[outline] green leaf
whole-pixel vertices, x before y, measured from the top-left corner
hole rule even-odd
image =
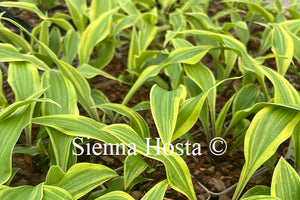
[[[186,91],[185,87],[181,85],[176,90],[172,91],[167,91],[162,89],[156,85],[152,87],[150,94],[150,100],[151,110],[158,132],[163,143],[164,144],[170,143],[172,140],[173,134],[175,130],[176,123],[179,110],[179,106],[182,101],[186,98]]]
[[[135,25],[140,18],[142,16],[138,15],[128,15],[130,16],[125,16],[116,22],[115,23],[115,27],[114,25],[113,30],[112,32],[114,36],[115,36],[121,33],[121,31],[125,29]]]
[[[157,153],[154,147],[149,148],[149,154],[147,154],[147,146],[143,139],[131,128],[129,126],[120,124],[110,125],[109,128],[103,128],[106,126],[89,118],[81,116],[67,115],[55,115],[53,116],[46,116],[32,119],[32,122],[57,129],[65,134],[73,136],[87,137],[96,139],[106,143],[111,143],[113,144],[121,142],[126,145],[131,144],[131,143],[136,144],[136,152],[148,157],[158,160],[164,163],[166,167],[168,179],[170,184],[173,188],[189,197],[190,199],[195,200],[196,198],[193,190],[193,186],[189,172],[186,164],[180,156],[173,154],[168,156],[164,154],[161,147],[159,151],[161,155],[154,155]]]
[[[91,2],[90,13],[90,20],[93,21],[94,21],[104,13],[111,10],[117,6],[117,2],[114,0],[109,1],[103,0],[96,0],[98,1],[93,1]]]
[[[183,84],[183,71],[181,65],[178,63],[174,63],[176,64],[171,64],[171,65],[165,68],[165,74],[169,77],[170,81],[170,83],[173,89],[176,89],[182,82]]]
[[[163,69],[171,64],[178,63],[194,64],[198,62],[201,58],[205,56],[205,54],[213,47],[209,46],[197,46],[195,47],[190,47],[177,49],[173,51],[173,52],[169,54],[168,58],[158,65],[152,65],[146,68],[140,75],[135,83],[127,94],[122,103],[123,104],[127,104],[130,99],[139,88],[140,87],[150,78],[155,76]]]
[[[279,198],[266,195],[256,195],[254,196],[249,197],[242,199],[245,200],[282,200]]]
[[[289,34],[283,27],[276,24],[273,24],[273,31],[272,48],[272,52],[275,54],[286,57],[287,58],[280,58],[276,57],[277,71],[282,75],[284,75],[289,67],[290,64],[292,60],[294,51],[294,45],[293,40]]]
[[[223,128],[227,113],[235,97],[235,95],[231,97],[226,103],[223,107],[218,116],[216,122],[216,136],[219,137],[220,137],[222,132]]]
[[[136,177],[138,177],[148,166],[148,165],[143,159],[140,155],[130,155],[126,157],[124,165],[124,185],[126,190],[128,187]]]
[[[102,196],[95,199],[96,200],[134,200],[134,198],[129,195],[129,194],[122,191],[115,191],[108,193]]]
[[[31,3],[21,2],[0,2],[0,6],[5,7],[13,7],[22,9],[27,10],[36,14],[42,19],[46,17],[43,12],[40,11],[37,7],[37,6]]]
[[[22,61],[26,61],[31,63],[39,69],[44,71],[49,69],[49,67],[43,62],[37,58],[31,55],[23,54],[22,54],[13,46],[9,44],[0,43],[0,61],[3,62],[13,62]]]
[[[39,39],[39,40],[47,46],[49,46],[49,29],[48,24],[50,24],[46,21],[42,21],[40,26]],[[44,54],[47,54],[43,52],[45,52],[45,50],[41,45],[39,48],[39,53]]]
[[[108,104],[110,103],[108,99],[105,95],[104,93],[99,90],[92,90],[92,96],[96,105]],[[103,109],[103,110],[110,118],[111,119],[113,120],[114,119],[114,115],[112,111],[107,109]]]
[[[65,174],[63,170],[58,166],[56,165],[52,165],[48,171],[45,182],[46,185],[55,185],[63,178]]]
[[[86,0],[66,0],[66,3],[69,11],[70,11],[72,18],[73,21],[75,25],[79,31],[79,32],[83,32],[85,28],[88,21],[86,16],[84,15],[86,10]]]
[[[250,36],[248,28],[246,22],[245,23],[237,12],[231,11],[233,12],[230,12],[231,19],[235,26],[234,28],[240,39],[243,43],[244,44],[246,45],[249,40]]]
[[[248,129],[245,137],[244,148],[245,159],[246,161],[243,168],[237,188],[234,195],[233,199],[237,199],[247,182],[255,171],[257,169],[275,153],[279,145],[291,136],[294,128],[300,119],[300,114],[298,110],[292,109],[288,109],[285,107],[266,107],[259,111],[255,116]]]
[[[77,199],[103,183],[107,181],[112,178],[117,176],[117,173],[111,169],[102,165],[97,164],[85,163],[79,163],[75,165],[74,165],[69,169],[61,180],[55,186],[59,187],[67,191],[72,195],[73,199]]]
[[[0,184],[2,184],[6,182],[9,178],[11,174],[12,160],[11,162],[12,157],[12,153],[14,146],[19,138],[20,135],[22,130],[30,123],[32,110],[31,106],[24,107],[26,108],[21,109],[17,112],[16,112],[9,117],[1,121],[0,126],[0,135],[2,139],[1,138],[0,147]]]
[[[119,104],[115,104],[111,103],[112,104],[103,104],[99,106],[96,106],[104,110],[106,109],[114,111],[119,113],[129,118],[130,120],[130,126],[139,134],[141,138],[146,138],[150,136],[150,133],[149,128],[147,124],[143,118],[135,111],[123,105]]]
[[[19,108],[25,105],[30,104],[34,102],[47,102],[57,104],[55,105],[60,106],[53,101],[49,99],[33,99],[32,97],[36,96],[34,94],[33,96],[23,101],[19,101],[12,104],[8,106],[2,111],[0,113],[0,122],[8,116],[14,112]],[[41,93],[40,91],[39,93]]]
[[[201,89],[203,91],[210,90],[208,89],[213,88],[207,96],[207,101],[209,109],[212,124],[213,130],[215,127],[215,114],[216,94],[216,88],[213,87],[216,83],[213,73],[205,66],[200,63],[193,65],[184,65],[184,69],[189,78],[191,78]]]
[[[52,99],[60,105],[60,107],[55,106],[50,104],[44,104],[42,109],[43,115],[64,114],[79,114],[79,111],[77,107],[77,102],[76,93],[74,88],[70,81],[66,78],[57,70],[49,70],[43,74],[42,81],[44,86],[51,86],[45,93],[45,97]],[[72,157],[71,152],[71,145],[72,137],[64,135],[57,131],[50,128],[46,128],[47,131],[50,137],[50,139],[55,158],[50,158],[52,164],[56,164],[60,166],[65,172],[68,166],[69,160]]]
[[[84,64],[80,66],[77,68],[77,72],[78,70],[84,77],[89,78],[89,79],[94,77],[98,75],[100,75],[109,79],[110,79],[114,80],[119,81],[118,79],[107,73],[106,72],[96,68],[88,64]]]
[[[77,32],[76,31],[71,29],[72,30],[67,31],[67,33],[64,38],[63,43],[63,55],[62,60],[70,64],[72,64],[72,63],[78,52],[78,48],[80,40],[80,38]]]
[[[262,186],[258,185],[260,186],[255,186],[253,187],[244,194],[241,198],[241,200],[245,198],[246,198],[257,195],[269,195],[271,194],[270,189],[270,187],[266,186]]]
[[[250,2],[242,0],[237,0],[233,1],[231,0],[227,1],[227,0],[224,2],[232,2],[245,3],[250,11],[256,14],[260,14],[261,15],[269,22],[274,22],[275,20],[275,19],[271,12],[270,12],[260,5],[255,3]]]
[[[80,62],[80,65],[87,63],[88,63],[91,54],[95,45],[106,38],[109,34],[111,30],[112,22],[112,18],[113,14],[119,9],[115,9],[111,10],[104,13],[100,16],[94,21],[90,24],[89,25],[83,33],[79,46],[78,54]]]
[[[162,181],[157,184],[153,187],[152,186],[151,190],[146,193],[141,200],[153,200],[151,199],[159,200],[163,200],[163,198],[167,189],[168,185],[168,181],[167,180],[163,180],[165,181]]]
[[[96,59],[91,61],[91,65],[94,66],[99,69],[103,69],[105,67],[110,63],[114,56],[115,50],[115,41],[113,38],[109,37],[108,37],[97,45],[97,55]]]
[[[4,97],[3,90],[3,83],[2,72],[0,68],[0,111],[2,106],[2,108],[5,108],[7,104],[7,102],[5,95]]]
[[[194,46],[192,47],[185,47],[177,49],[171,52],[166,62],[167,63],[171,64],[172,63],[176,63],[180,62],[185,64],[189,64],[191,65],[195,64],[201,60],[201,58],[214,46]]]
[[[37,147],[36,146],[32,146],[28,148],[27,147],[17,146],[15,148],[14,146],[13,153],[14,154],[26,154],[31,156],[35,156],[41,153]]]
[[[147,146],[144,140],[140,138],[136,132],[130,127],[126,125],[120,124],[115,124],[102,128],[102,131],[107,132],[115,136],[120,139],[123,143],[127,145],[131,143],[136,144],[136,151],[141,154],[147,157],[158,160],[164,163],[166,170],[168,181],[172,188],[182,193],[192,200],[195,200],[196,198],[193,188],[193,186],[188,168],[186,164],[182,158],[174,153],[168,152],[171,155],[166,155],[163,151],[161,147],[157,149],[153,146]]]
[[[140,48],[138,36],[137,32],[135,27],[134,27],[131,34],[130,44],[129,48],[128,57],[128,61],[127,63],[128,69],[136,70],[136,63],[134,62],[134,58],[138,56],[139,56],[140,52]]]
[[[296,171],[291,167],[289,163],[287,163],[282,157],[275,168],[272,179],[271,190],[271,196],[274,196],[279,198],[283,200],[298,199],[300,198],[300,189],[299,191],[300,185],[300,178]]]
[[[76,115],[47,115],[49,116],[45,116],[32,119],[32,122],[38,124],[46,126],[51,127],[67,135],[78,137],[95,137],[101,141],[114,144],[119,142],[119,140],[111,134],[103,133],[99,135],[99,130],[105,126],[107,126],[96,121],[90,118],[85,117]]]
[[[26,99],[32,95],[40,90],[40,78],[39,73],[36,67],[33,65],[29,63],[23,62],[11,62],[9,67],[8,74],[8,81],[14,92],[16,101],[21,101]]]
[[[243,110],[248,108],[252,106],[256,101],[259,94],[259,90],[256,85],[252,84],[247,84],[249,85],[244,85],[238,92],[232,106],[232,110],[233,114],[240,110]]]
[[[10,43],[17,47],[24,49],[22,50],[27,53],[32,51],[32,48],[26,40],[22,37],[12,32],[8,29],[3,27],[3,29],[1,26],[0,31],[0,40],[6,43]]]
[[[61,44],[61,33],[59,28],[58,27],[54,27],[51,31],[49,37],[49,48],[58,56],[60,53],[62,45]]]
[[[11,183],[14,177],[20,169],[21,168],[12,168],[11,176],[10,176],[9,180],[4,183],[4,185],[9,186]]]
[[[235,64],[237,59],[237,55],[234,51],[230,50],[224,50],[224,54],[226,67],[225,72],[225,77],[228,77],[230,74]]]
[[[155,13],[155,9],[150,13],[144,14],[142,17],[140,30],[138,38],[139,43],[138,41],[140,51],[145,51],[153,40],[156,37],[158,28],[154,25],[157,23],[157,14]]]
[[[21,186],[12,188],[10,187],[4,186],[0,186],[0,198],[3,200],[10,200],[14,199],[31,200],[33,199],[38,200],[42,200],[43,194],[43,183],[42,183],[38,185],[34,187],[35,186]]]
[[[74,68],[70,65],[61,61],[57,61],[59,62],[59,69],[63,74],[63,75],[67,77],[74,87],[76,91],[77,99],[78,101],[92,118],[99,121],[99,117],[96,109],[91,107],[95,106],[94,105],[94,101],[91,95],[91,90],[89,85],[86,79]]]
[[[48,185],[44,185],[43,190],[43,200],[73,200],[73,199],[70,193],[63,189],[58,187]]]
[[[295,169],[299,174],[300,172],[300,133],[299,135],[300,131],[300,124],[299,124],[295,127],[294,132],[292,136],[292,140],[294,148],[294,151],[291,152],[294,153],[295,163]]]

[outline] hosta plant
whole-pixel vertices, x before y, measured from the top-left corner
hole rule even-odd
[[[152,171],[164,169],[166,175],[143,195],[142,199],[163,199],[168,186],[192,200],[196,199],[192,178],[185,157],[191,155],[202,156],[201,146],[193,141],[193,136],[190,131],[198,128],[205,136],[207,142],[216,137],[222,137],[230,143],[230,149],[239,148],[244,152],[245,161],[232,199],[299,199],[300,147],[299,124],[300,96],[291,78],[298,78],[299,46],[299,4],[291,0],[288,8],[279,1],[270,4],[263,1],[221,1],[217,3],[222,6],[223,11],[209,15],[210,1],[164,1],[114,0],[74,1],[66,0],[63,5],[68,10],[67,14],[56,12],[51,15],[46,11],[56,3],[52,1],[42,9],[40,1],[1,1],[0,6],[21,8],[37,15],[41,22],[30,31],[24,28],[11,18],[1,14],[0,37],[0,62],[4,63],[0,75],[0,195],[1,199],[78,199],[84,196],[89,199],[134,199],[129,193],[139,183],[151,181],[146,175]],[[17,169],[12,167],[12,153],[40,155],[49,160],[49,168],[45,180],[37,186],[10,187]],[[122,172],[96,163],[77,163],[77,157],[87,152],[100,156],[101,143],[91,144],[95,141],[99,141],[118,151],[117,155],[126,155]],[[111,103],[102,91],[92,88],[90,83],[99,75],[131,87],[121,102]],[[271,187],[257,186],[243,194],[246,185],[257,169],[268,162],[270,170],[274,167]],[[118,78],[104,71],[111,61],[125,57],[126,67]],[[140,102],[133,107],[130,102],[141,87],[150,87],[149,101]],[[287,157],[280,159],[274,168],[278,146],[290,138]],[[142,117],[139,111],[150,111],[156,132],[152,132],[147,120]],[[229,91],[231,96],[222,103],[222,108],[218,110],[219,97]],[[8,85],[15,98],[9,97],[2,92],[4,84]],[[25,133],[26,147],[20,147],[17,142],[21,135]],[[7,23],[12,25],[21,32],[16,33],[7,28]],[[259,44],[255,50],[249,48],[254,42]],[[295,163],[291,167],[284,159]]]

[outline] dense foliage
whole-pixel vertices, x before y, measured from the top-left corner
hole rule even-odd
[[[300,96],[290,76],[299,81],[300,41],[300,5],[294,0],[286,7],[278,0],[273,3],[267,3],[261,0],[250,1],[242,0],[237,1],[225,0],[217,2],[224,9],[209,15],[209,0],[96,0],[89,2],[85,0],[66,0],[67,13],[47,14],[60,3],[53,1],[26,0],[17,2],[0,2],[0,7],[16,7],[36,14],[42,21],[30,31],[2,13],[0,29],[0,60],[4,66],[0,75],[0,199],[36,199],[55,200],[78,199],[109,180],[120,186],[96,191],[90,194],[89,199],[134,199],[128,194],[135,184],[149,180],[140,176],[146,170],[153,170],[144,158],[161,162],[166,172],[166,179],[153,186],[142,199],[163,199],[165,192],[169,186],[192,200],[196,199],[191,176],[183,157],[191,152],[175,151],[172,147],[179,139],[192,140],[191,130],[199,120],[208,142],[215,137],[232,138],[232,148],[243,148],[245,163],[232,199],[300,199]],[[74,137],[83,144],[93,139],[109,144],[124,144],[128,147],[122,176],[106,166],[92,163],[77,163],[78,148],[74,148]],[[50,167],[45,181],[36,186],[9,187],[10,183],[17,171],[12,165],[12,153],[41,154],[50,159]],[[110,103],[107,97],[99,90],[92,90],[89,81],[98,75],[130,85],[130,89],[122,103]],[[273,171],[271,187],[257,186],[243,194],[243,190],[251,177],[264,163]],[[127,51],[127,69],[117,78],[102,70],[122,51]],[[127,104],[142,85],[151,86],[150,101],[141,102],[132,108]],[[159,150],[153,145],[148,149],[149,143],[154,144],[157,140],[151,132],[145,119],[139,114],[140,110],[151,110],[160,141]],[[216,111],[217,97],[237,79],[238,83],[220,111]],[[276,150],[286,139],[290,140],[288,155],[276,162]],[[10,104],[2,90],[4,78],[8,82],[16,99]],[[16,145],[23,131],[26,136],[27,148]],[[32,144],[33,124],[39,125],[37,142]],[[202,59],[211,58],[212,65],[208,66]],[[15,32],[7,28],[8,23],[20,31]],[[105,113],[99,118],[99,110]],[[292,167],[286,160],[294,162]]]

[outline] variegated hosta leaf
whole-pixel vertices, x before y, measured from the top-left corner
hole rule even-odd
[[[247,182],[255,171],[267,160],[275,153],[279,145],[291,136],[294,128],[300,119],[300,114],[298,110],[292,109],[288,109],[285,107],[266,107],[259,111],[255,116],[248,129],[245,137],[244,148],[245,159],[246,161],[242,171],[238,185],[234,195],[233,199],[237,199],[241,193]]]
[[[124,185],[126,190],[128,187],[134,179],[140,175],[148,166],[148,165],[143,159],[141,156],[142,155],[128,155],[125,160],[124,167]]]
[[[132,69],[135,70],[136,68],[137,67],[135,61],[134,63],[134,58],[138,56],[139,56],[140,52],[140,47],[139,43],[140,41],[138,39],[138,35],[137,31],[135,27],[134,26],[131,35],[131,39],[128,54],[128,61],[127,63],[128,69]]]
[[[45,97],[52,99],[60,105],[60,108],[54,105],[48,104],[44,104],[42,111],[44,115],[63,114],[79,114],[79,111],[77,107],[77,102],[76,93],[74,88],[69,80],[62,75],[59,71],[55,70],[50,70],[44,73],[42,80],[44,86],[51,86],[45,93]],[[50,137],[51,143],[55,157],[55,159],[51,158],[51,164],[56,164],[61,167],[65,172],[68,166],[69,160],[72,155],[71,150],[71,143],[73,137],[67,136],[54,129],[46,128],[48,133]]]
[[[74,30],[73,31],[72,29],[68,31],[64,38],[63,43],[63,55],[62,60],[70,64],[71,64],[74,59],[76,56],[78,52],[78,48],[80,40],[79,34]]]
[[[299,191],[300,185],[300,178],[296,171],[291,167],[289,163],[287,163],[282,157],[275,168],[272,179],[271,188],[271,196],[274,196],[279,198],[283,200],[298,199],[300,198],[300,189]]]
[[[49,46],[49,31],[48,22],[46,21],[42,21],[40,27],[39,36],[39,40],[44,44],[47,46]],[[39,49],[39,53],[43,54],[47,54],[46,50],[42,47],[40,45]]]
[[[91,95],[91,90],[89,85],[86,79],[74,68],[68,64],[61,61],[58,61],[59,66],[59,70],[63,73],[63,75],[67,77],[74,87],[75,88],[78,102],[80,103],[91,117],[96,120],[100,120],[96,109],[91,107],[95,106],[94,105],[94,101]]]
[[[54,186],[46,185],[44,185],[43,190],[43,199],[41,200],[73,200],[71,194],[62,188]]]
[[[76,115],[47,115],[49,116],[45,116],[32,119],[33,124],[34,123],[53,128],[67,135],[78,137],[97,137],[97,139],[106,143],[110,143],[114,144],[120,142],[117,138],[110,134],[102,132],[103,133],[99,134],[99,130],[104,127],[107,126],[96,121],[90,118],[85,117]]]
[[[201,59],[213,46],[194,46],[190,47],[185,47],[177,49],[173,51],[169,54],[168,58],[165,62],[169,64],[176,63],[181,63],[193,65],[200,61]]]
[[[113,35],[117,35],[123,30],[130,27],[135,25],[140,18],[141,16],[137,14],[135,15],[125,16],[116,22],[115,26],[113,28],[113,32],[112,30]]]
[[[89,78],[89,79],[94,77],[98,75],[100,75],[106,77],[106,78],[114,80],[119,81],[118,79],[107,73],[106,72],[96,68],[88,64],[84,64],[80,66],[77,69],[84,77]]]
[[[167,189],[168,185],[168,180],[163,180],[165,181],[162,181],[157,184],[153,187],[145,194],[141,200],[153,200],[151,199],[159,200],[163,200],[163,198]]]
[[[101,41],[105,39],[110,32],[112,24],[112,16],[118,9],[116,8],[114,9],[106,12],[101,15],[94,21],[90,24],[89,25],[83,33],[79,46],[78,55],[80,60],[80,64],[84,64],[89,62],[90,56],[95,45]]]
[[[172,64],[177,63],[194,64],[200,61],[200,59],[204,57],[207,52],[213,47],[211,46],[198,46],[194,47],[195,46],[191,47],[181,48],[175,50],[169,54],[168,58],[162,63],[159,65],[152,65],[146,68],[139,76],[137,80],[130,90],[127,94],[122,103],[123,104],[127,104],[130,99],[134,94],[146,81],[152,77],[156,76],[158,73],[166,67]]]
[[[275,18],[272,14],[271,12],[270,12],[262,6],[255,2],[252,3],[252,2],[241,0],[233,0],[235,1],[229,0],[224,1],[227,2],[232,2],[245,3],[250,11],[253,13],[262,15],[268,22],[274,22]]]
[[[63,73],[72,83],[75,88],[77,95],[78,100],[81,105],[83,106],[90,116],[99,121],[99,117],[96,109],[90,107],[94,106],[94,102],[91,96],[91,91],[86,79],[70,65],[58,59],[56,55],[52,52],[50,48],[45,45],[30,33],[22,27],[13,21],[8,19],[5,20],[7,20],[15,25],[19,28],[24,31],[36,42],[42,47],[43,47],[45,51],[52,60],[56,63],[59,68]],[[20,61],[24,60],[24,56],[22,54],[18,55],[23,59],[17,58],[19,59],[15,60],[15,56],[14,54],[7,57],[7,53],[3,52],[0,51],[0,60],[4,55],[4,60],[9,59],[5,61],[11,61],[10,58],[14,61]],[[25,57],[29,62],[32,61],[37,67],[40,63],[44,64],[38,60],[32,59],[31,57],[29,58]],[[12,46],[10,45],[4,45],[5,48],[9,48],[11,50]],[[13,52],[19,53],[16,51],[18,50],[13,49],[12,48]],[[49,69],[48,67],[46,69],[44,68],[41,69],[47,70]],[[0,50],[4,50],[1,47]],[[2,56],[1,54],[2,52],[3,54]]]
[[[20,36],[15,33],[11,32],[12,31],[4,27],[3,26],[2,28],[0,24],[0,38],[1,41],[6,43],[10,43],[19,48],[22,48],[22,51],[26,53],[30,52],[32,51],[32,47],[30,45],[24,38]]]
[[[165,155],[162,149],[158,148],[161,155],[155,155],[157,152],[155,147],[149,147],[149,154],[147,154],[147,145],[143,139],[130,127],[126,125],[118,124],[108,126],[105,128],[106,126],[89,118],[81,116],[63,115],[53,115],[51,116],[46,116],[33,119],[33,123],[35,123],[54,128],[68,135],[93,138],[102,141],[102,142],[115,144],[116,143],[120,143],[120,141],[126,145],[128,145],[132,143],[136,145],[136,152],[148,157],[158,160],[164,163],[167,171],[168,180],[171,186],[176,190],[184,194],[192,200],[196,199],[189,171],[187,166],[183,159],[179,156],[174,154],[170,155]]]
[[[9,67],[8,74],[8,81],[14,92],[16,101],[24,100],[33,95],[40,90],[40,78],[39,73],[36,67],[33,65],[29,63],[23,62],[12,62]],[[27,143],[28,146],[31,146],[31,134],[32,136],[31,129],[31,124],[30,124],[26,127],[25,131]],[[31,107],[32,111],[30,112],[33,112],[34,106],[33,104]]]
[[[258,185],[259,186],[255,186],[248,190],[241,198],[241,200],[242,200],[249,197],[257,195],[266,195],[270,196],[271,192],[270,194],[270,187],[266,186]]]
[[[29,63],[23,62],[11,62],[9,66],[8,75],[8,81],[13,90],[15,95],[16,101],[20,101],[24,100],[40,90],[40,78],[39,73],[37,69],[37,67]]]
[[[256,195],[254,196],[249,197],[242,199],[245,200],[282,200],[279,198],[266,195]]]
[[[77,199],[103,183],[114,177],[118,176],[118,174],[113,170],[109,168],[102,165],[97,164],[85,163],[79,163],[75,165],[74,165],[68,170],[64,176],[55,186],[56,186],[63,189],[67,191],[72,195],[73,199]]]
[[[49,69],[49,67],[43,62],[35,57],[31,55],[22,54],[13,46],[9,44],[0,43],[0,61],[3,62],[11,62],[26,61],[31,63],[39,69],[44,71]]]
[[[150,100],[151,110],[159,135],[162,140],[163,144],[170,143],[172,139],[175,129],[180,104],[185,100],[186,96],[186,90],[184,86],[179,86],[178,89],[171,91],[167,91],[163,89],[156,85],[152,87],[150,94]]]
[[[115,104],[111,103],[112,104],[103,104],[99,106],[96,107],[98,107],[105,110],[106,109],[114,111],[119,113],[129,118],[131,127],[142,137],[140,138],[145,138],[150,137],[150,133],[149,128],[147,124],[143,118],[135,111],[129,108],[124,105],[119,104]]]
[[[190,78],[200,87],[202,91],[205,91],[211,89],[210,93],[207,96],[207,101],[209,109],[210,115],[213,131],[215,131],[215,114],[216,94],[216,88],[213,88],[216,83],[213,73],[205,66],[199,63],[198,64],[192,65],[184,65],[184,69],[189,78]],[[207,124],[207,127],[209,127],[209,124]],[[206,134],[210,135],[210,132]]]
[[[86,0],[66,0],[66,3],[71,14],[72,18],[73,21],[75,25],[80,32],[83,32],[85,28],[88,21],[87,17],[85,16],[86,8]]]
[[[0,68],[0,110],[6,107],[7,103],[7,101],[3,93],[3,83],[2,72]]]
[[[223,83],[228,80],[232,80],[240,78],[241,77],[232,77],[234,78],[225,79],[221,81],[212,87],[203,92],[196,96],[188,99],[181,104],[178,116],[176,125],[175,132],[173,135],[172,140],[173,141],[184,134],[188,132],[193,126],[196,122],[199,116],[201,110],[209,93],[213,90],[219,85]]]
[[[40,184],[36,186],[25,186],[13,187],[15,188],[4,186],[0,186],[0,198],[3,200],[10,200],[14,199],[31,200],[33,199],[38,200],[42,200],[43,196],[43,183]]]
[[[292,141],[290,142],[293,142],[292,145],[294,148],[295,149],[290,149],[287,151],[291,150],[294,157],[295,163],[295,167],[296,173],[297,171],[300,175],[300,123],[295,127],[294,132],[292,137]],[[287,155],[285,156],[288,158],[290,158]],[[287,153],[288,155],[288,152]]]
[[[55,185],[64,177],[65,173],[60,167],[56,165],[52,165],[48,171],[45,182],[46,185]]]
[[[128,193],[121,191],[112,191],[114,192],[110,192],[102,196],[95,199],[96,200],[109,200],[107,199],[112,200],[133,200],[135,199],[128,194]]]
[[[269,68],[262,66],[261,66],[260,70],[265,74],[272,83],[274,87],[274,102],[277,103],[285,104],[290,105],[299,105],[300,103],[300,98],[298,93],[296,89],[282,76],[273,70],[272,70]]]
[[[222,132],[223,128],[227,113],[235,97],[236,96],[232,96],[226,103],[223,107],[218,116],[216,122],[216,136],[219,137],[220,137]]]
[[[97,20],[97,18],[101,16],[101,14],[105,13],[106,12],[111,10],[117,6],[117,1],[115,0],[108,1],[104,0],[96,0],[98,1],[93,1],[91,2],[90,13],[90,20],[93,21]]]
[[[45,14],[38,9],[37,6],[31,3],[23,2],[10,2],[6,1],[8,2],[3,1],[5,2],[0,2],[0,6],[5,7],[13,7],[22,9],[27,10],[36,14],[41,18],[42,18],[42,19],[46,17]]]
[[[184,161],[181,157],[169,151],[170,155],[166,155],[163,151],[161,147],[158,150],[156,147],[150,146],[148,147],[144,140],[140,138],[134,130],[130,127],[126,125],[120,124],[115,124],[102,128],[102,131],[107,132],[111,134],[120,139],[123,143],[127,145],[131,143],[136,144],[136,152],[141,154],[147,157],[158,160],[164,163],[166,170],[168,181],[172,188],[182,193],[192,200],[196,199],[188,167]]]
[[[249,85],[244,85],[238,92],[232,106],[232,112],[235,113],[240,110],[243,110],[248,108],[252,106],[256,101],[259,93],[259,89],[253,84],[247,84]]]
[[[273,53],[282,56],[287,57],[285,58],[276,58],[277,70],[279,74],[284,75],[288,69],[293,57],[294,49],[294,44],[292,39],[290,35],[282,26],[275,24],[273,24],[273,32],[272,49]]]
[[[30,105],[21,109],[0,122],[0,137],[2,138],[0,142],[0,184],[4,183],[10,178],[12,165],[11,161],[13,149],[17,141],[18,140],[22,130],[30,123],[32,111],[32,107]],[[1,190],[0,193],[1,195]]]

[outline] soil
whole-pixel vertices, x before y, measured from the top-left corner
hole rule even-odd
[[[202,152],[202,156],[187,156],[184,159],[191,172],[193,182],[198,200],[211,199],[227,200],[232,198],[234,188],[223,194],[214,196],[212,193],[220,193],[230,187],[234,186],[238,181],[244,162],[243,151],[237,148],[222,156],[218,157],[211,154],[209,150],[207,141],[200,123],[197,123],[190,132],[195,134],[193,136],[194,141],[201,144]],[[20,168],[9,186],[32,185],[36,185],[44,181],[49,167],[49,160],[43,155],[31,156],[20,154],[14,154],[12,159],[13,167]],[[108,98],[112,103],[121,103],[131,86],[125,84],[121,84],[116,81],[110,80],[103,77],[98,76],[90,80],[91,88],[101,90]],[[152,160],[146,160],[150,165],[157,168],[153,173],[143,173],[143,177],[151,178],[152,181],[136,185],[132,190],[131,195],[137,199],[139,199],[157,183],[162,180],[166,179],[165,171],[163,165],[155,162]],[[102,164],[113,169],[117,169],[123,166],[125,156],[79,156],[77,162],[89,162]],[[123,73],[126,69],[126,60],[121,60],[126,57],[127,51],[119,58],[115,57],[104,70],[114,76],[117,77]],[[16,17],[26,20],[32,27],[40,23],[40,19],[35,15],[23,10],[8,8]],[[247,185],[246,190],[256,185],[270,185],[272,174],[267,171],[251,179]],[[130,101],[128,106],[133,106],[140,102],[149,100],[150,87],[143,86],[137,92]],[[217,111],[219,111],[230,97],[234,90],[232,86],[228,85],[228,90],[217,97]],[[144,111],[140,113],[149,125],[153,138],[157,133],[153,119],[150,111]],[[165,199],[184,200],[188,198],[170,188],[166,191]],[[11,104],[14,100],[14,96],[7,82],[4,79],[4,93]],[[222,4],[215,4],[210,6],[210,16],[222,9]],[[284,155],[287,149],[287,142],[280,146],[277,156]],[[202,61],[206,66],[211,66],[213,62],[208,55]],[[19,140],[17,145],[24,145],[23,135]],[[119,175],[123,175],[123,169],[118,170]],[[251,48],[257,48],[258,44],[251,46]],[[239,85],[239,80],[232,83]],[[81,198],[82,200],[87,198],[87,195]],[[104,186],[109,186],[107,182]],[[94,191],[102,188],[98,187]]]

